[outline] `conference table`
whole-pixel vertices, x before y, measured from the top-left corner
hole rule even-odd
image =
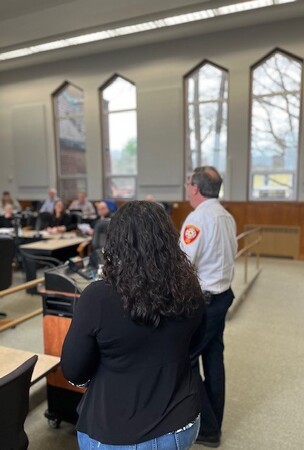
[[[54,356],[21,350],[2,346],[0,346],[0,378],[7,375],[18,367],[32,356],[37,355],[38,359],[33,372],[31,380],[31,386],[37,382],[48,374],[57,368],[60,362],[60,357]]]
[[[50,235],[50,236],[35,242],[33,242],[26,244],[21,245],[19,247],[36,255],[53,256],[57,252],[61,250],[66,249],[77,246],[81,243],[88,239],[87,238],[81,237],[77,237],[73,235],[69,235],[63,236],[65,235],[59,237],[55,235]]]
[[[55,258],[60,261],[64,262],[77,254],[77,246],[89,238],[79,237],[74,234],[76,233],[64,233],[58,237],[58,235],[44,235],[44,239],[26,244],[23,244],[19,246],[23,259],[26,276],[26,281],[30,281],[36,278],[37,263],[39,265],[39,257],[43,263],[44,257],[48,257]],[[34,294],[37,292],[35,287],[27,290],[28,293]],[[32,254],[34,258],[30,259]]]

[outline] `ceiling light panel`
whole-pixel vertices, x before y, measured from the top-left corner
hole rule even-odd
[[[218,16],[222,16],[272,6],[295,2],[298,0],[251,0],[214,8],[183,14],[167,17],[160,19],[112,29],[82,35],[45,43],[11,51],[0,53],[0,60],[7,60],[56,49],[93,42],[146,31],[164,28],[207,19]]]
[[[30,47],[33,53],[37,53],[52,50],[62,48],[69,46],[69,43],[65,40],[60,40],[56,41],[53,41],[48,43],[37,45]]]

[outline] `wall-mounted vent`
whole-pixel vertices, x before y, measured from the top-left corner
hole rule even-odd
[[[245,225],[245,229],[246,231],[253,228],[260,227],[262,234],[262,240],[259,247],[261,255],[270,256],[291,257],[289,258],[299,259],[300,241],[300,227],[292,226],[283,226],[261,225],[257,224],[255,225],[251,224],[249,225]]]

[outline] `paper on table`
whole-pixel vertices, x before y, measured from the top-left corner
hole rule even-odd
[[[0,228],[0,234],[13,234],[14,230],[14,228]]]
[[[84,234],[90,233],[89,232],[91,229],[90,225],[86,223],[81,223],[83,224],[78,224],[77,226],[80,231]]]

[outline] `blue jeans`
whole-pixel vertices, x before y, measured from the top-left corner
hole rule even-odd
[[[80,450],[189,450],[194,443],[197,437],[200,425],[200,418],[198,418],[194,424],[189,428],[183,431],[170,433],[148,441],[137,444],[129,445],[113,445],[103,444],[91,438],[86,433],[77,432],[78,438],[78,442]]]

